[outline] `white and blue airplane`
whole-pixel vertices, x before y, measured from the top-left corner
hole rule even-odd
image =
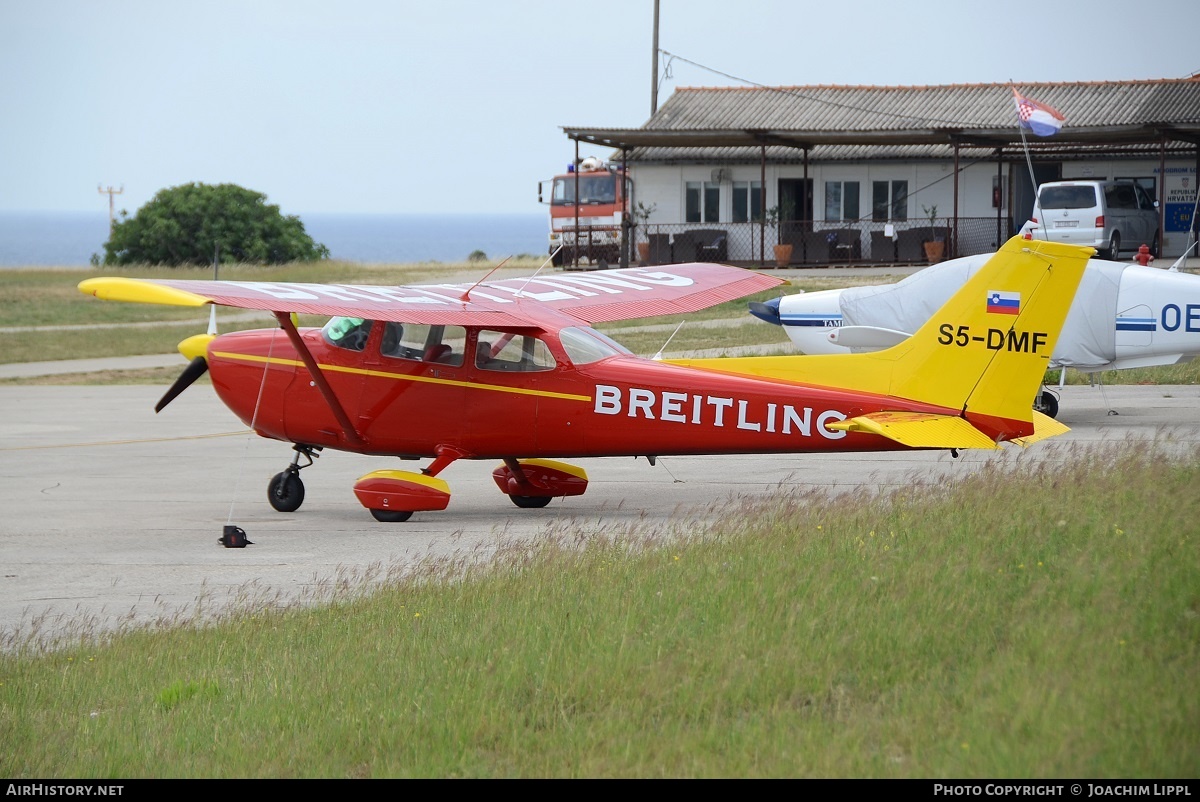
[[[1200,276],[1178,271],[1183,259],[1168,269],[1090,258],[1081,283],[1049,363],[1049,369],[1061,369],[1059,388],[1067,367],[1087,373],[1183,363],[1200,354]],[[806,354],[831,354],[879,350],[901,342],[917,329],[991,257],[990,253],[950,260],[925,268],[894,284],[797,293],[750,305],[751,313],[762,320],[782,326],[797,349]],[[1038,410],[1053,417],[1058,413],[1058,395],[1045,387],[1032,402]],[[998,311],[1014,299],[988,298]]]

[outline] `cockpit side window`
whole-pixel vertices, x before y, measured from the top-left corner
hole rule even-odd
[[[372,321],[361,318],[337,316],[330,319],[322,329],[323,338],[332,345],[354,351],[363,351],[368,341],[372,325]]]

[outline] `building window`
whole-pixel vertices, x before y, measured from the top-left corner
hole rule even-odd
[[[825,207],[824,220],[829,221],[858,221],[860,213],[859,193],[859,182],[836,182],[825,182]]]
[[[762,185],[760,181],[746,182],[735,182],[733,184],[732,222],[745,222],[762,219]]]
[[[720,222],[719,207],[720,195],[719,184],[708,182],[685,182],[685,222]]]
[[[892,181],[872,181],[872,219],[876,221],[904,221],[908,219],[907,208],[908,184],[907,180],[896,180]]]

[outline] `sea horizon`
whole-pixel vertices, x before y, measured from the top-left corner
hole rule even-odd
[[[332,259],[368,263],[465,262],[472,253],[480,250],[490,261],[523,255],[540,256],[548,254],[548,216],[531,213],[486,214],[396,213],[310,213],[297,215],[313,240],[328,247]],[[0,211],[0,268],[39,267],[88,267],[94,253],[102,260],[109,224],[107,212]]]

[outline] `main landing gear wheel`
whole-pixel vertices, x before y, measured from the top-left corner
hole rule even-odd
[[[399,523],[404,522],[410,519],[412,515],[412,511],[404,511],[377,509],[371,509],[370,511],[375,520],[386,523]]]
[[[295,512],[303,502],[305,494],[304,486],[298,472],[290,468],[275,475],[271,480],[268,487],[268,501],[274,509],[281,512]]]
[[[1035,409],[1051,418],[1056,418],[1059,407],[1059,402],[1057,397],[1049,391],[1044,391],[1041,392],[1035,405]]]
[[[514,504],[520,508],[531,509],[542,508],[548,505],[553,498],[549,496],[528,496],[510,495],[509,497]]]

